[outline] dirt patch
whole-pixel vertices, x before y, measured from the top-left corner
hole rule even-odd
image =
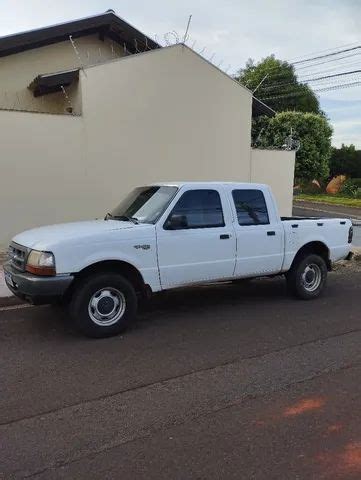
[[[358,249],[358,250],[354,252],[353,258],[349,261],[344,260],[344,261],[337,262],[334,266],[334,271],[337,272],[341,273],[354,272],[361,272],[361,249]]]

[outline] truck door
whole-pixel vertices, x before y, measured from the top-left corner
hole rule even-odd
[[[259,189],[241,189],[236,187],[231,191],[232,202],[235,208],[237,220],[235,224],[235,228],[237,240],[237,248],[235,277],[243,277],[267,275],[280,272],[282,267],[284,252],[284,230],[280,221],[271,221],[271,216],[268,210],[267,205],[263,191]]]
[[[206,188],[190,189],[183,191],[166,218],[157,224],[158,259],[160,276],[162,288],[168,288],[195,283],[233,277],[235,265],[236,241],[228,200],[221,188]]]

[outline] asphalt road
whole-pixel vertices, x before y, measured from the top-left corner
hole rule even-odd
[[[223,284],[164,294],[141,312],[135,326],[121,337],[102,340],[89,340],[74,333],[65,316],[50,307],[35,307],[0,311],[1,368],[0,373],[0,479],[114,479],[131,480],[286,479],[361,479],[361,336],[360,301],[361,271],[345,270],[331,274],[326,294],[317,301],[301,302],[287,297],[283,279],[253,281],[249,286]]]

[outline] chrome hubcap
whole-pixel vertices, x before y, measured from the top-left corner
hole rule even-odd
[[[126,302],[124,294],[115,288],[108,287],[95,292],[88,303],[88,313],[93,322],[102,326],[109,326],[115,324],[124,314],[126,307]]]
[[[320,267],[316,264],[309,264],[305,269],[302,275],[302,283],[304,288],[309,292],[313,292],[318,289],[322,281],[322,272]]]

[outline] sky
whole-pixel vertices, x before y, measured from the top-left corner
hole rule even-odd
[[[192,15],[188,44],[212,61],[230,74],[235,72],[244,65],[249,57],[257,61],[271,53],[284,60],[294,61],[301,58],[314,57],[314,53],[347,45],[355,46],[361,43],[361,0],[216,0],[136,0],[61,0],[0,0],[0,36],[6,35],[104,12],[108,9],[113,9],[115,13],[151,37],[156,37],[161,44],[183,37],[189,16]],[[352,143],[361,149],[361,86],[319,93],[321,106],[330,119],[334,129],[333,142],[335,146]],[[314,73],[318,68],[342,71],[361,69],[361,49],[352,58],[324,65],[301,73]]]

